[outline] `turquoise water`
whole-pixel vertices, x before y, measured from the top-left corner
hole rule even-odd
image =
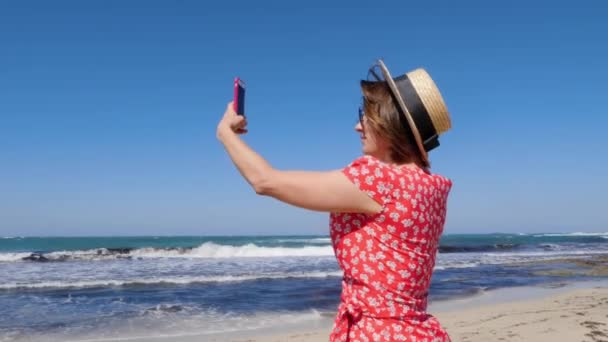
[[[325,236],[154,236],[96,237],[8,237],[0,238],[0,252],[26,252],[30,251],[45,252],[63,250],[67,251],[84,250],[100,248],[193,248],[207,242],[223,245],[238,246],[253,244],[262,247],[285,247],[296,248],[314,244],[329,244],[329,239]],[[444,235],[440,244],[445,247],[458,247],[484,250],[534,247],[550,244],[573,244],[604,243],[608,242],[608,233],[541,233],[537,234],[450,234]]]
[[[264,247],[282,246],[287,247],[302,247],[315,241],[329,243],[328,237],[322,236],[203,236],[141,236],[109,237],[8,237],[0,238],[0,252],[55,251],[63,250],[67,251],[86,250],[100,248],[129,248],[133,249],[142,248],[193,248],[207,242],[211,242],[222,245],[241,246],[252,243]]]

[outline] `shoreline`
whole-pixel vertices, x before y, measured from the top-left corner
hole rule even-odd
[[[428,312],[437,318],[450,335],[453,341],[469,342],[494,341],[573,341],[608,342],[608,314],[608,279],[598,280],[503,288],[485,292],[471,297],[447,300],[430,303]],[[133,342],[167,342],[171,341],[180,342],[208,341],[213,342],[316,342],[327,341],[333,322],[333,317],[324,317],[310,324],[253,331],[218,334],[199,334],[140,337],[125,337],[106,339],[70,340],[74,342],[116,342],[120,341]]]

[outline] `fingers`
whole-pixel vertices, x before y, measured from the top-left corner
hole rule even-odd
[[[236,128],[237,132],[239,130],[245,130],[246,132],[247,128],[247,124],[246,122],[242,122],[244,123],[237,124],[235,128]]]
[[[233,104],[233,100],[227,103],[226,111],[222,120],[220,120],[234,132],[238,134],[246,134],[248,131],[246,127],[247,125],[247,118],[243,115],[238,115],[234,109]]]
[[[233,101],[229,101],[226,108],[226,115],[230,115],[232,116],[237,115],[234,107],[234,103]]]

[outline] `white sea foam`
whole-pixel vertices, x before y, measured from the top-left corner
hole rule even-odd
[[[271,247],[260,247],[253,244],[249,244],[238,247],[217,245],[212,243],[206,243],[191,251],[192,253],[198,256],[205,257],[272,257],[293,256],[297,256],[301,257],[306,256],[334,256],[333,249],[329,246],[307,246],[299,248]]]
[[[546,243],[544,243],[540,245],[542,248],[550,250],[563,250],[564,248],[564,247],[558,244]]]
[[[15,289],[32,289],[55,288],[85,288],[98,287],[121,286],[126,286],[172,284],[180,285],[197,283],[228,282],[239,282],[262,279],[312,278],[342,277],[342,271],[335,271],[333,272],[301,272],[242,275],[208,276],[193,276],[157,278],[145,278],[118,280],[105,280],[107,279],[71,281],[70,280],[52,281],[45,281],[37,283],[10,283],[0,284],[0,289],[8,290]]]
[[[152,340],[194,340],[198,341],[219,340],[248,340],[253,336],[264,336],[270,333],[296,331],[312,331],[328,327],[333,319],[333,315],[326,316],[321,312],[314,310],[287,312],[259,312],[249,315],[228,314],[212,310],[208,312],[193,313],[188,316],[164,315],[146,314],[128,318],[118,317],[111,317],[104,319],[104,325],[93,329],[89,326],[72,324],[67,328],[52,332],[36,333],[27,335],[33,340],[58,341],[68,340],[78,342],[104,342],[113,341],[118,342]]]
[[[451,268],[471,268],[479,266],[481,264],[478,262],[460,261],[454,262],[456,261],[452,261],[442,262],[441,261],[435,266],[434,270],[443,270]]]
[[[141,257],[180,257],[203,258],[220,258],[243,257],[297,257],[320,256],[334,256],[331,246],[307,246],[298,248],[276,247],[261,247],[254,244],[249,244],[241,246],[220,245],[210,242],[206,242],[198,247],[188,250],[163,250],[147,248],[138,249],[131,252],[130,255]]]
[[[89,261],[115,259],[128,258],[228,258],[238,257],[242,258],[261,257],[307,257],[334,256],[332,246],[277,247],[264,247],[253,244],[248,244],[241,246],[220,245],[211,242],[207,242],[195,248],[177,248],[171,249],[143,248],[121,251],[111,250],[104,248],[86,250],[66,251],[57,251],[41,254],[37,254],[38,257],[42,256],[45,261],[56,261],[85,260]],[[0,253],[0,262],[9,262],[22,261],[23,258],[29,257],[32,253]]]
[[[331,243],[331,239],[328,237],[324,237],[322,238],[300,238],[280,239],[276,240],[277,242],[282,243],[286,243],[292,242],[290,243],[296,242],[314,244],[327,244]]]
[[[483,265],[490,265],[513,264],[523,262],[545,261],[566,258],[586,258],[595,255],[608,255],[608,245],[597,246],[592,249],[578,250],[567,249],[562,246],[544,251],[501,252],[450,253],[438,254],[435,270],[443,270],[451,268],[471,268]]]
[[[587,255],[608,254],[608,248],[602,248],[604,249],[586,250],[568,250],[548,251],[528,252],[514,253],[516,252],[496,253],[482,253],[483,256],[492,256],[498,258],[505,257],[503,258],[514,257],[523,257],[521,258],[537,257],[541,258],[543,257],[554,258],[558,258],[572,256],[583,256]]]
[[[608,232],[598,232],[594,233],[586,232],[574,232],[570,233],[551,233],[535,234],[532,236],[537,237],[563,237],[582,236],[599,236],[604,238],[608,238]]]
[[[31,255],[31,253],[0,253],[0,262],[10,262],[21,261],[23,257],[27,257]]]

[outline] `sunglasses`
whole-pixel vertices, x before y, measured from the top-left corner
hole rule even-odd
[[[384,80],[383,74],[380,65],[376,63],[369,68],[367,76],[367,80],[370,81],[376,82]],[[363,130],[364,128],[364,119],[365,113],[364,109],[365,107],[365,97],[362,97],[362,101],[358,111],[359,122]]]
[[[366,98],[362,97],[362,102],[358,109],[358,118],[362,129],[364,129],[364,122],[365,110],[364,112],[365,99]]]

